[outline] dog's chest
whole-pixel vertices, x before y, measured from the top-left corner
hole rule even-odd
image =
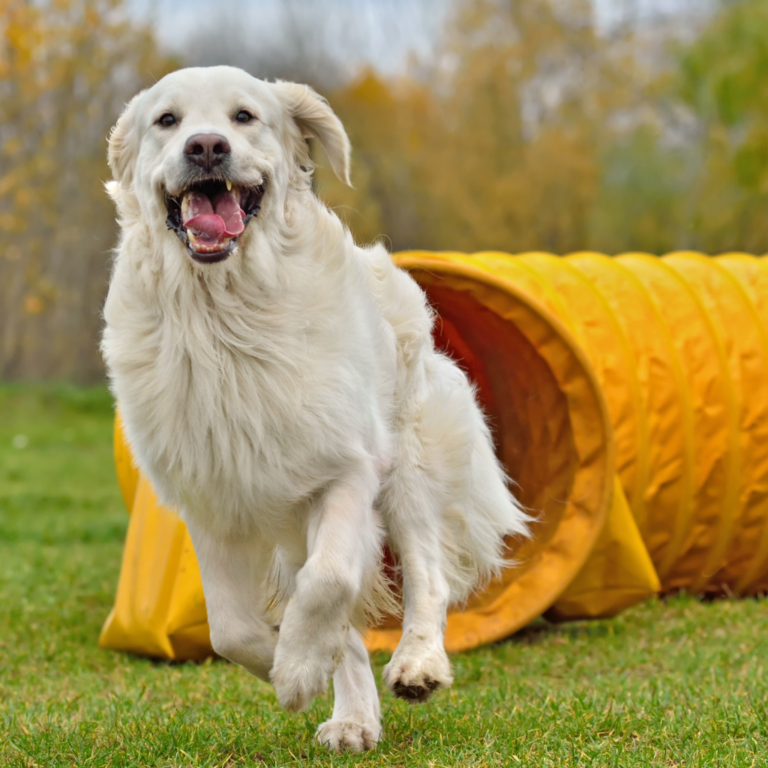
[[[142,456],[153,467],[152,475],[170,502],[180,506],[224,507],[233,512],[268,508],[279,513],[301,502],[339,474],[348,454],[362,443],[375,443],[377,405],[363,361],[344,351],[335,338],[326,344],[329,333],[296,321],[282,322],[251,316],[242,309],[237,314],[213,313],[197,312],[182,322],[167,315],[150,335],[132,337],[131,326],[125,326],[122,346],[133,359],[133,365],[112,363],[115,385]],[[132,385],[120,387],[122,379]]]

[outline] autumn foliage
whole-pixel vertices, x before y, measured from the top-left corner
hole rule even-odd
[[[760,254],[768,249],[768,29],[768,6],[760,0],[730,0],[685,46],[669,25],[652,28],[628,27],[609,35],[596,32],[591,4],[582,0],[473,0],[459,5],[442,42],[443,57],[413,79],[385,80],[370,70],[330,97],[350,131],[355,148],[355,191],[343,190],[323,167],[318,174],[322,194],[344,216],[361,241],[382,235],[395,248],[568,252],[588,249],[614,253],[633,250],[657,254],[688,247],[711,253],[740,249]]]
[[[463,6],[445,35],[444,56],[419,80],[384,81],[369,70],[344,91],[332,94],[332,102],[349,129],[356,151],[355,193],[343,192],[320,170],[320,189],[347,219],[355,232],[363,240],[382,234],[390,239],[394,250],[413,247],[467,251],[495,248],[510,251],[537,249],[563,252],[584,247],[588,239],[588,222],[600,181],[600,142],[605,133],[604,117],[625,100],[625,92],[615,80],[604,46],[590,23],[590,5],[580,0],[552,3],[541,0],[499,3],[483,0]]]
[[[96,345],[110,256],[116,233],[113,208],[102,187],[108,176],[105,138],[125,102],[139,89],[169,70],[170,64],[158,55],[149,32],[130,23],[115,0],[57,0],[41,4],[12,0],[0,0],[0,331],[0,378],[61,377],[90,380],[101,376],[102,368]]]
[[[768,251],[768,9],[764,0],[723,0],[721,10],[682,36],[670,25],[597,30],[589,0],[456,0],[432,61],[414,61],[403,75],[385,76],[372,69],[359,70],[341,86],[324,87],[321,76],[315,81],[344,121],[353,142],[353,190],[336,181],[317,149],[316,191],[346,220],[359,242],[382,238],[392,248],[566,252],[591,249],[612,253],[634,250],[658,253],[687,247],[713,253],[740,249],[758,253]],[[121,0],[0,1],[0,378],[51,377],[94,379],[103,375],[96,344],[115,228],[113,211],[101,188],[106,177],[105,138],[126,99],[180,63],[160,54],[148,30],[127,17]],[[321,72],[305,62],[289,71]],[[225,45],[216,61],[229,64]]]

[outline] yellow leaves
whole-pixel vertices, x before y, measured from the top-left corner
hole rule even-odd
[[[11,262],[16,262],[20,261],[21,257],[21,251],[19,247],[14,245],[8,245],[2,255]]]
[[[18,208],[25,208],[29,207],[32,201],[32,196],[30,190],[26,188],[21,189],[17,190],[14,200],[15,204]]]
[[[21,176],[20,170],[18,167],[0,178],[0,197],[8,194],[18,183]]]
[[[17,137],[12,137],[7,140],[4,144],[2,151],[5,155],[11,156],[19,152],[22,146],[21,140]]]
[[[385,83],[377,77],[373,70],[367,69],[362,72],[357,78],[357,82],[350,87],[348,91],[348,97],[355,100],[361,108],[364,104],[367,108],[375,108],[392,104],[393,97],[389,89]]]
[[[9,213],[0,213],[0,231],[7,233],[19,233],[23,232],[27,229],[28,223],[23,217]]]
[[[44,306],[40,297],[33,295],[26,295],[24,302],[24,311],[30,315],[40,315],[44,310]]]
[[[607,77],[605,52],[590,26],[591,8],[580,0],[564,0],[554,6],[550,0],[502,1],[476,0],[466,3],[443,42],[442,50],[448,52],[422,80],[386,80],[367,70],[358,80],[330,97],[352,138],[354,192],[344,191],[321,169],[317,173],[320,191],[331,205],[341,205],[354,234],[363,241],[379,234],[389,235],[393,248],[439,248],[474,251],[482,248],[512,250],[545,248],[564,251],[584,248],[590,212],[599,184],[599,137],[611,109],[620,102]],[[363,211],[376,214],[373,224],[363,218]]]
[[[61,292],[53,283],[50,279],[44,276],[34,276],[35,269],[30,268],[28,278],[31,285],[30,289],[24,297],[23,302],[23,306],[24,312],[28,315],[35,316],[43,314],[49,306],[54,303]]]
[[[85,21],[88,26],[94,28],[98,26],[100,19],[100,15],[97,10],[91,8],[87,8],[85,14]]]
[[[99,325],[98,312],[105,286],[104,276],[110,248],[115,242],[114,208],[103,192],[101,181],[109,176],[106,161],[106,136],[127,99],[169,70],[170,62],[159,54],[147,29],[135,23],[121,0],[45,0],[44,4],[25,0],[0,0],[0,124],[4,128],[0,155],[0,307],[17,307],[18,321],[4,325],[5,341],[0,353],[0,367],[15,376],[68,375],[77,360],[86,360],[91,376],[100,369],[96,341]],[[81,312],[85,303],[95,311]],[[38,317],[30,327],[24,323]]]
[[[5,54],[15,60],[16,65],[22,68],[28,67],[33,58],[34,52],[40,47],[43,41],[38,24],[40,13],[36,7],[29,3],[21,2],[21,0],[12,0],[4,4],[3,12],[7,22],[4,30]]]

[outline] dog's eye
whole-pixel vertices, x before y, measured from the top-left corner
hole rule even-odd
[[[245,124],[250,122],[255,118],[252,114],[246,110],[242,110],[237,113],[236,118],[237,122]]]
[[[158,123],[160,125],[167,128],[173,126],[177,121],[176,117],[170,113],[166,113],[159,118]]]

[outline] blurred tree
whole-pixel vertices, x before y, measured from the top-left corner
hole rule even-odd
[[[407,76],[392,77],[365,68],[349,78],[374,36],[359,15],[332,19],[328,4],[291,0],[279,6],[281,22],[272,38],[262,29],[263,45],[255,46],[236,16],[247,4],[241,0],[219,13],[209,9],[212,26],[184,45],[190,63],[234,62],[258,75],[310,81],[326,93],[350,133],[354,146],[353,190],[336,181],[318,150],[317,188],[363,243],[384,236],[392,249],[607,251],[644,250],[658,253],[676,248],[768,251],[768,49],[768,4],[763,0],[720,0],[718,13],[696,28],[621,25],[609,33],[597,31],[590,0],[457,0],[433,61],[412,61]],[[108,277],[109,250],[115,241],[114,212],[100,184],[107,176],[104,139],[126,100],[174,66],[157,48],[148,30],[130,21],[120,0],[0,0],[0,378],[55,377],[94,379],[103,375],[97,348],[99,313]],[[402,30],[402,18],[395,13],[382,41]]]
[[[150,33],[127,19],[119,0],[54,0],[34,4],[20,0],[0,0],[0,378],[34,378],[53,377],[92,380],[103,375],[97,346],[101,306],[108,278],[109,251],[115,241],[114,210],[101,185],[108,176],[105,138],[127,100],[141,88],[168,71],[171,63],[157,53]]]
[[[696,117],[698,129],[698,163],[689,194],[689,245],[713,252],[737,249],[758,253],[768,251],[768,59],[768,4],[761,0],[730,0],[721,3],[721,10],[699,37],[681,53],[679,69],[671,80],[677,86],[679,95]]]
[[[599,147],[608,134],[607,123],[612,114],[633,104],[637,95],[625,87],[624,78],[631,76],[632,59],[596,33],[591,4],[585,0],[471,0],[460,5],[441,46],[444,54],[433,68],[421,70],[422,81],[383,82],[370,72],[354,84],[333,94],[332,101],[348,128],[355,148],[357,192],[344,192],[323,167],[318,173],[320,191],[332,205],[340,205],[357,237],[365,240],[377,229],[388,234],[394,248],[422,248],[464,250],[497,249],[509,250],[544,249],[560,252],[586,247],[591,212],[600,182]],[[364,217],[376,212],[375,226]]]
[[[338,181],[322,158],[318,159],[317,178],[321,195],[348,224],[359,241],[369,242],[382,235],[393,250],[401,250],[430,240],[425,218],[428,206],[429,184],[425,177],[433,168],[429,157],[442,136],[434,130],[439,121],[437,102],[431,90],[423,84],[408,80],[387,83],[371,70],[367,70],[357,81],[331,96],[332,105],[344,122],[354,146],[353,190]]]
[[[461,2],[441,44],[442,56],[433,67],[420,67],[417,78],[388,81],[370,72],[330,96],[350,132],[355,150],[355,190],[344,190],[322,166],[318,171],[319,190],[346,218],[359,240],[386,233],[393,248],[544,250],[563,252],[588,248],[610,252],[640,250],[659,253],[684,247],[713,253],[733,249],[768,251],[768,65],[768,4],[763,0],[720,0],[718,14],[697,17],[697,26],[624,26],[608,37],[595,30],[591,5],[584,0],[467,0]]]
[[[677,146],[666,146],[658,129],[648,125],[644,125],[609,143],[601,154],[601,184],[591,212],[588,242],[590,249],[613,254],[629,251],[638,251],[659,254],[686,247],[686,200],[690,192],[691,169],[695,164],[697,152]]]

